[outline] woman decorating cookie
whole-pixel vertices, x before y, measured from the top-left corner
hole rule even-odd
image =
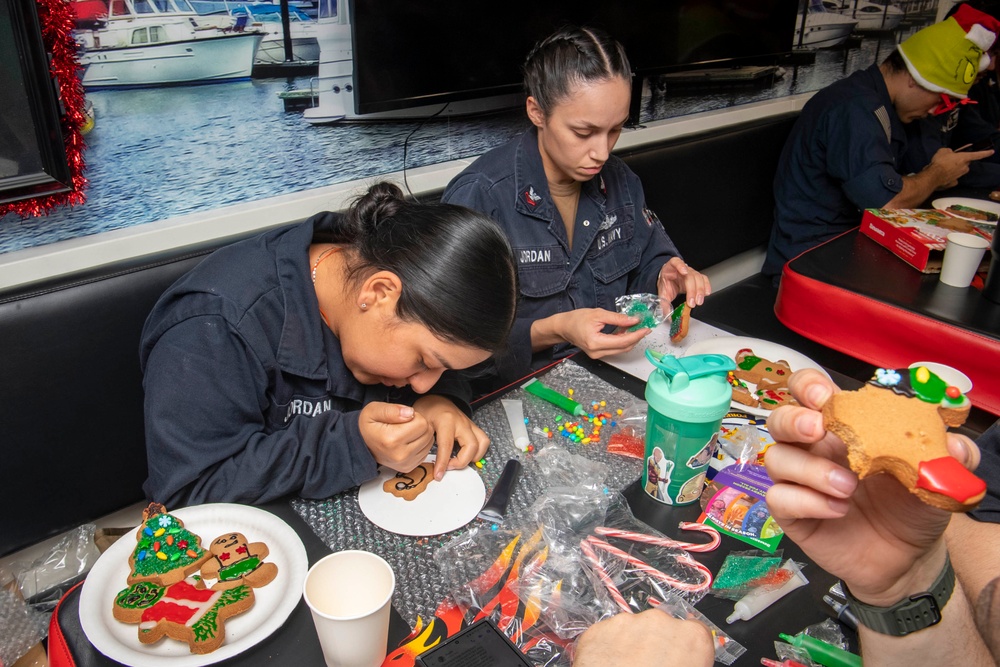
[[[628,118],[632,74],[622,46],[601,31],[588,28],[564,28],[537,44],[525,62],[526,109],[533,129],[482,156],[448,185],[443,201],[469,206],[497,219],[510,239],[517,259],[521,298],[510,344],[498,366],[501,379],[511,381],[578,347],[594,359],[631,350],[650,329],[610,335],[611,328],[634,326],[640,319],[615,312],[615,298],[626,294],[652,292],[669,301],[684,292],[689,306],[699,305],[710,292],[709,279],[685,264],[654,213],[647,207],[639,178],[611,152]]]
[[[463,369],[484,362],[503,346],[515,317],[515,267],[509,243],[497,225],[484,215],[459,206],[408,204],[394,184],[378,183],[354,203],[346,214],[327,213],[220,249],[175,284],[161,298],[146,321],[141,344],[149,476],[144,488],[148,496],[171,506],[209,502],[262,502],[293,492],[307,498],[325,498],[375,477],[379,463],[403,472],[416,468],[437,440],[436,479],[483,456],[490,441],[470,419],[461,382],[441,378],[446,370]]]

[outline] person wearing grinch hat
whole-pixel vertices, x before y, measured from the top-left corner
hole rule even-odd
[[[804,107],[785,144],[774,181],[775,220],[762,273],[777,280],[785,263],[800,253],[859,224],[865,208],[912,208],[920,206],[936,189],[953,186],[969,169],[969,163],[993,155],[993,151],[955,151],[942,147],[914,174],[902,167],[907,145],[905,125],[924,117],[943,104],[965,99],[979,72],[990,66],[989,52],[1000,29],[993,18],[968,6],[944,21],[924,28],[901,43],[882,63],[862,70],[818,92]]]
[[[1000,96],[998,92],[995,62],[991,59],[989,66],[980,72],[967,94],[969,102],[943,105],[939,112],[906,126],[907,148],[903,163],[904,170],[917,171],[930,162],[934,154],[943,147],[966,151],[969,147],[989,146],[1000,147]],[[963,187],[994,190],[1000,187],[1000,152],[995,152],[991,157],[969,163],[969,172],[957,181]],[[973,0],[953,6],[948,16],[967,11],[966,7],[973,7],[995,19],[1000,16],[1000,3],[995,0]],[[990,51],[994,58],[998,45],[996,41]],[[995,32],[1000,25],[995,23],[987,28]]]

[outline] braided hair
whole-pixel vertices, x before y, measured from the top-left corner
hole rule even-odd
[[[548,116],[554,108],[568,96],[576,84],[620,78],[631,84],[631,68],[622,45],[600,29],[589,27],[565,26],[534,46],[524,63],[524,86],[528,95],[534,97],[540,109]]]

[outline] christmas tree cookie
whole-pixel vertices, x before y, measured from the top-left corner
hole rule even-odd
[[[129,584],[146,581],[168,586],[178,582],[199,569],[211,555],[201,547],[199,537],[184,528],[183,522],[167,512],[163,505],[152,502],[143,512],[144,521],[136,535],[137,543],[129,560],[130,567]]]

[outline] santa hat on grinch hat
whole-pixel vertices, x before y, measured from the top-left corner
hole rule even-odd
[[[955,14],[944,21],[924,28],[907,39],[897,47],[911,75],[920,86],[930,91],[942,93],[958,98],[965,98],[978,73],[989,67],[990,57],[987,53],[1000,33],[1000,21],[987,14],[963,4]]]

